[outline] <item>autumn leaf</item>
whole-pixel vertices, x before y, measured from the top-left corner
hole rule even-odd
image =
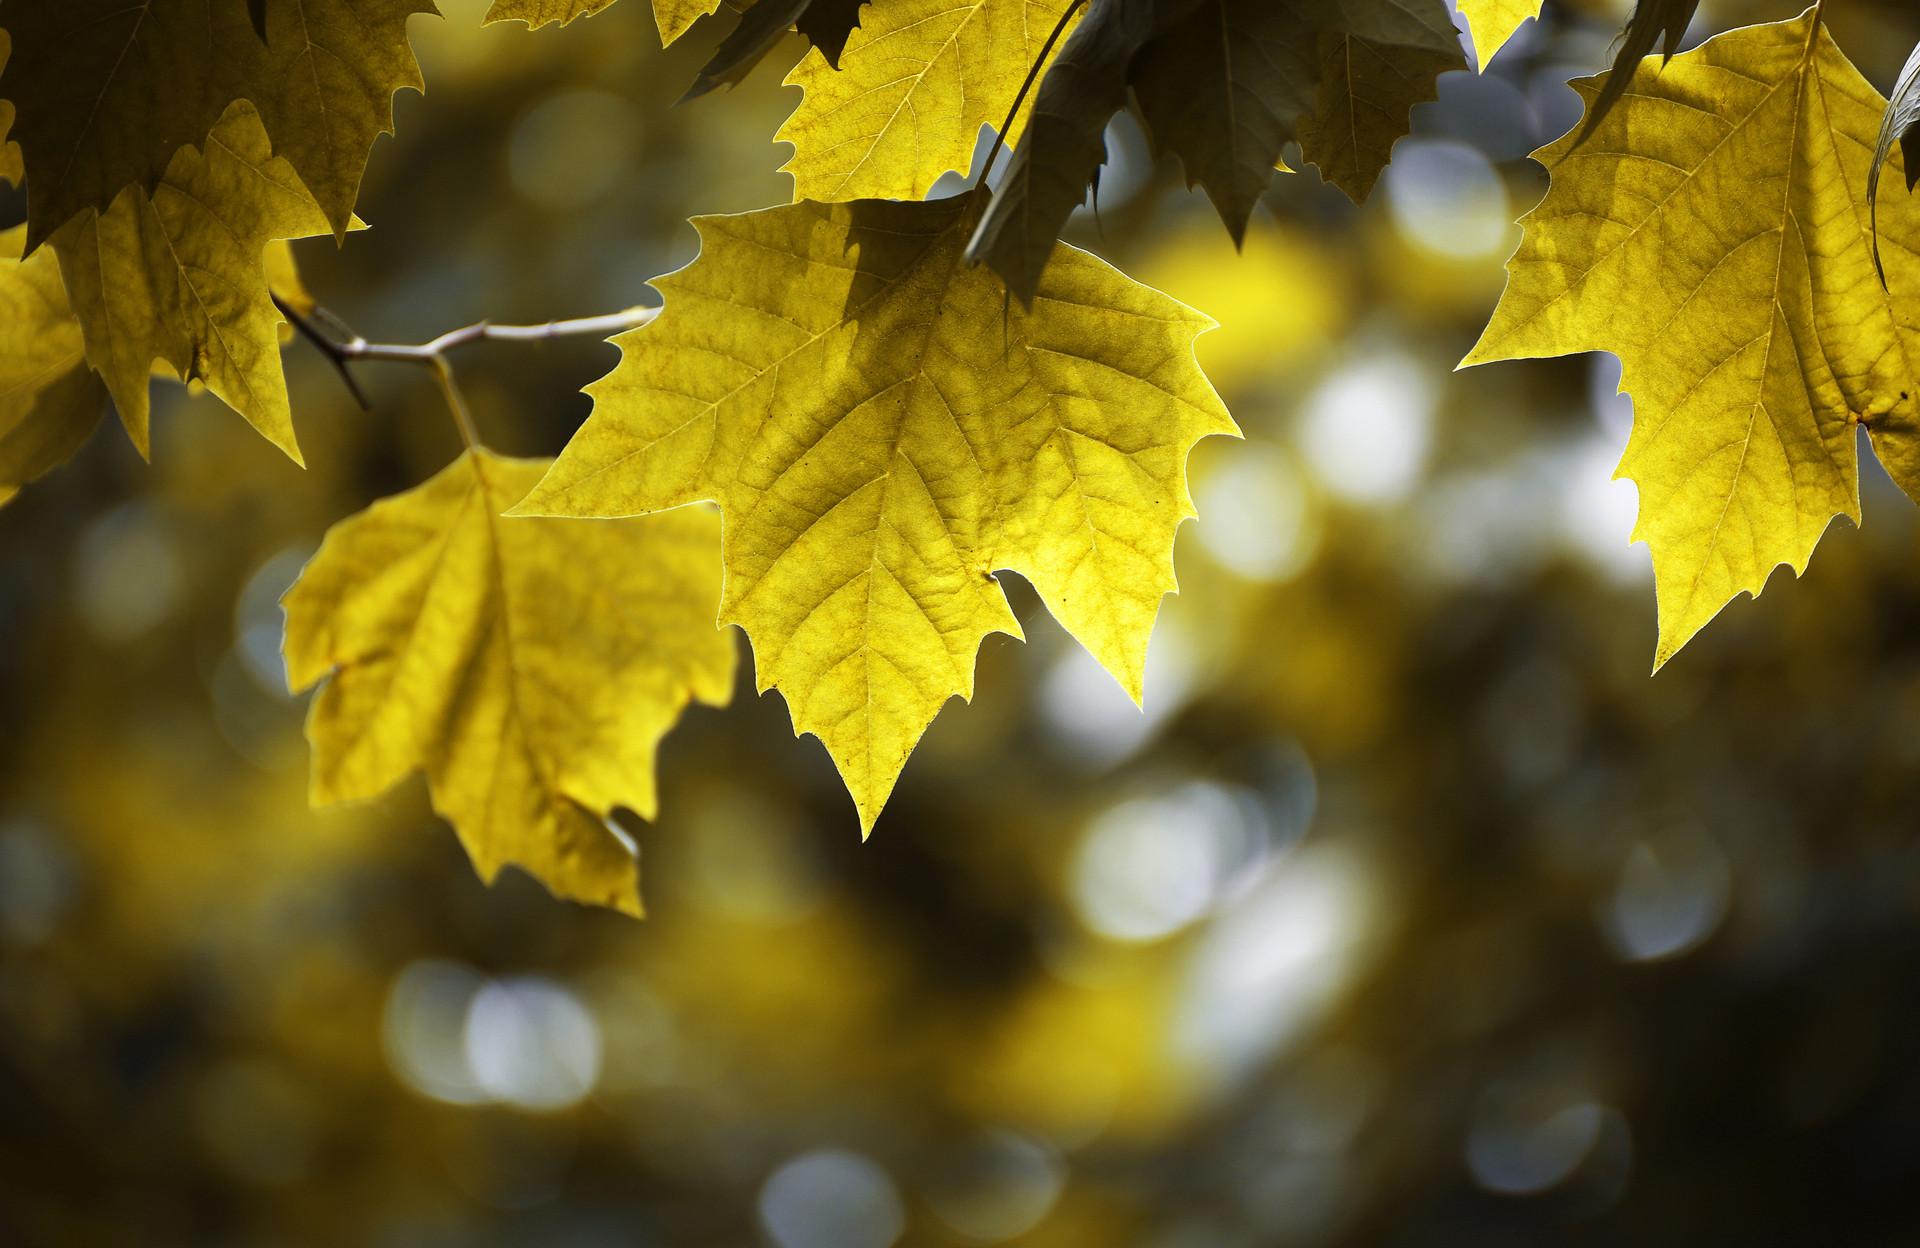
[[[1794,21],[1734,30],[1656,69],[1643,63],[1619,105],[1578,149],[1571,133],[1535,155],[1553,173],[1546,199],[1522,221],[1526,231],[1492,322],[1464,364],[1605,349],[1620,357],[1636,420],[1619,472],[1640,488],[1637,537],[1651,546],[1661,618],[1656,666],[1665,662],[1735,595],[1759,592],[1777,564],[1803,572],[1814,545],[1835,515],[1859,521],[1855,424],[1866,423],[1882,463],[1909,494],[1920,495],[1919,294],[1920,266],[1920,217],[1905,200],[1882,220],[1892,295],[1876,282],[1864,195],[1882,102],[1809,11]],[[1590,108],[1604,92],[1604,76],[1575,83]]]
[[[0,97],[0,179],[17,187],[24,182],[24,167],[20,150],[17,143],[11,141],[10,132],[14,118],[14,109],[10,101]],[[0,28],[0,77],[4,76],[5,67],[10,55],[10,38],[6,30]]]
[[[565,26],[578,18],[592,16],[610,7],[616,0],[493,0],[482,20],[483,25],[517,20],[536,30],[549,25]],[[685,0],[656,0],[655,9],[664,40],[669,22],[680,22],[676,36],[700,17],[717,9],[720,0],[713,0],[713,5],[705,6]],[[682,12],[691,13],[682,20]]]
[[[1878,240],[1878,186],[1880,174],[1895,143],[1899,143],[1904,161],[1907,190],[1911,193],[1920,174],[1920,45],[1917,45],[1901,72],[1882,118],[1868,175],[1867,193],[1874,244],[1875,265],[1885,286],[1885,273]],[[4,136],[4,126],[0,124],[0,136]]]
[[[183,147],[150,197],[135,186],[125,189],[103,216],[88,211],[58,232],[53,241],[73,308],[84,331],[88,360],[104,380],[131,438],[144,456],[150,454],[148,383],[156,359],[184,380],[199,380],[289,456],[300,462],[279,354],[281,317],[272,302],[264,254],[270,241],[329,233],[329,223],[287,162],[271,154],[266,133],[251,108],[241,102],[205,140],[205,152]]]
[[[482,20],[484,25],[510,21],[520,21],[535,31],[550,24],[564,26],[579,18],[593,15],[611,6],[616,0],[493,0]]]
[[[720,85],[732,85],[744,78],[790,29],[799,30],[834,69],[853,29],[858,25],[861,0],[757,0],[740,18],[734,29],[723,40],[680,102],[700,96]]]
[[[0,233],[0,504],[10,500],[20,487],[67,461],[89,437],[104,411],[106,397],[95,375],[86,366],[80,326],[71,314],[54,255],[44,249],[23,260],[24,225]]]
[[[1309,161],[1325,161],[1323,173],[1359,199],[1385,165],[1392,143],[1407,132],[1406,111],[1421,98],[1432,98],[1432,78],[1445,69],[1465,67],[1457,32],[1440,0],[1380,0],[1364,6],[1324,0],[1205,0],[1187,17],[1159,35],[1141,52],[1133,77],[1141,113],[1157,145],[1181,158],[1190,183],[1204,187],[1236,241],[1242,238],[1254,205],[1269,183],[1283,145],[1297,136]]]
[[[943,173],[967,170],[982,126],[1001,127],[1068,0],[883,0],[867,7],[861,26],[850,35],[835,70],[819,47],[809,52],[785,80],[806,94],[775,138],[793,144],[795,154],[782,168],[795,176],[795,200],[841,201],[868,198],[923,198]],[[1006,137],[1011,146],[1023,130],[1029,99]]]
[[[663,46],[670,45],[689,30],[698,20],[719,10],[721,0],[654,0],[654,11],[657,25]],[[574,0],[576,5],[591,4],[592,8],[585,11],[596,11],[611,0]]]
[[[1543,0],[1458,0],[1459,13],[1466,20],[1476,53],[1479,70],[1484,71],[1490,61],[1516,32],[1522,23],[1540,16]]]
[[[1023,301],[1031,295],[1040,266],[1104,160],[1104,130],[1130,90],[1156,149],[1179,157],[1190,184],[1203,187],[1238,243],[1290,140],[1299,137],[1309,158],[1323,162],[1323,173],[1357,199],[1365,195],[1408,125],[1406,113],[1420,99],[1431,98],[1436,74],[1465,64],[1456,33],[1440,0],[1385,0],[1362,6],[1334,0],[1097,0],[1043,79],[1028,131],[969,249],[969,259],[991,265]]]
[[[0,78],[0,94],[18,110],[14,131],[29,176],[29,250],[89,207],[104,214],[127,186],[152,191],[183,147],[200,145],[236,100],[249,100],[264,123],[275,154],[288,162],[322,208],[336,235],[346,232],[371,144],[392,126],[391,97],[398,89],[423,85],[405,35],[410,15],[435,11],[430,0],[305,0],[267,5],[268,39],[260,39],[243,0],[129,4],[122,0],[3,0],[0,21],[10,32],[17,51]]]
[[[840,58],[853,31],[860,25],[861,11],[867,0],[811,0],[795,23],[799,31],[833,68],[838,69]]]
[[[1387,45],[1339,30],[1320,34],[1321,75],[1315,110],[1300,123],[1297,135],[1304,159],[1317,166],[1324,178],[1340,188],[1357,203],[1365,200],[1390,160],[1392,147],[1410,132],[1412,107],[1438,98],[1437,78],[1441,73],[1465,67],[1457,47],[1441,52],[1428,47]]]
[[[1156,30],[1156,11],[1151,0],[1092,0],[1088,13],[1062,47],[1041,82],[1024,136],[966,251],[968,262],[989,264],[1023,303],[1030,303],[1061,232],[1072,213],[1084,200],[1106,158],[1105,135],[1108,121],[1126,102],[1134,59]]]
[[[802,204],[733,216],[696,218],[703,249],[694,264],[658,282],[667,306],[650,327],[622,336],[623,363],[591,390],[595,411],[518,513],[627,516],[714,498],[726,516],[723,622],[741,624],[754,644],[760,689],[781,689],[797,729],[825,742],[869,831],[915,743],[949,696],[972,696],[975,652],[989,632],[1022,633],[992,572],[1008,568],[1030,580],[1052,613],[1138,700],[1149,632],[1162,597],[1174,589],[1172,546],[1178,524],[1193,514],[1185,479],[1186,455],[1199,438],[1236,429],[1194,360],[1193,342],[1212,322],[1081,251],[1061,246],[1029,312],[1007,305],[999,282],[961,261],[970,222],[967,200]]]
[[[1660,43],[1664,50],[1663,62],[1670,60],[1683,37],[1700,0],[1638,0],[1622,38],[1609,74],[1604,78],[1599,95],[1588,107],[1586,119],[1574,145],[1582,144],[1595,131],[1639,74],[1643,59]]]
[[[296,692],[320,683],[306,726],[313,750],[312,797],[315,806],[374,798],[416,769],[425,773],[435,809],[453,824],[483,880],[510,863],[523,867],[560,897],[640,914],[638,855],[608,821],[617,806],[651,819],[656,815],[655,748],[691,699],[718,706],[729,700],[736,658],[732,636],[713,625],[719,580],[719,517],[699,507],[632,521],[506,520],[499,516],[541,479],[549,461],[509,459],[471,450],[427,482],[336,524],[285,599],[288,678]]]
[[[684,103],[723,85],[733,85],[745,76],[809,7],[809,0],[758,0],[740,18],[733,30],[724,38],[680,102]]]

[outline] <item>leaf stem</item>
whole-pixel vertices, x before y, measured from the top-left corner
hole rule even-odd
[[[275,294],[274,303],[281,313],[333,366],[362,410],[372,407],[350,366],[357,361],[384,361],[417,364],[432,369],[464,443],[471,449],[481,445],[447,353],[456,348],[482,341],[538,341],[577,336],[606,337],[647,324],[659,314],[659,307],[632,307],[616,313],[526,325],[500,325],[484,320],[446,332],[422,344],[395,344],[370,342],[325,309],[316,306],[311,316],[302,313]]]
[[[975,190],[985,187],[994,162],[1004,145],[1007,136],[1021,107],[1071,20],[1088,0],[1073,0],[1062,13],[1034,62],[1030,67],[1003,123],[996,132],[995,139],[983,164]]]

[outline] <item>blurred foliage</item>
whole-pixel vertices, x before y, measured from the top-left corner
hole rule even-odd
[[[414,783],[371,805],[308,814],[300,703],[283,694],[278,597],[334,519],[431,476],[460,450],[429,376],[364,365],[374,410],[363,414],[310,351],[287,355],[305,473],[208,398],[157,388],[151,468],[111,428],[0,516],[0,1243],[71,1244],[1015,1245],[1174,1248],[1387,1244],[1910,1242],[1920,1103],[1920,528],[1893,485],[1866,468],[1863,531],[1836,530],[1801,581],[1746,602],[1650,680],[1655,620],[1644,549],[1628,547],[1633,487],[1609,480],[1629,419],[1605,356],[1451,372],[1492,308],[1518,216],[1546,181],[1524,154],[1578,118],[1566,77],[1602,66],[1624,13],[1603,3],[1524,26],[1485,75],[1448,74],[1366,208],[1306,175],[1280,180],[1239,258],[1207,208],[1121,124],[1097,212],[1076,218],[1072,237],[1222,321],[1200,348],[1249,441],[1204,444],[1193,458],[1198,506],[1149,658],[1144,714],[1012,583],[1028,642],[987,641],[976,699],[939,717],[867,845],[825,754],[746,673],[730,709],[695,708],[662,747],[660,820],[631,828],[645,852],[649,920],[560,905],[518,874],[482,886]],[[719,36],[701,27],[663,55],[645,5],[625,3],[563,29],[480,28],[481,0],[446,0],[447,20],[413,23],[431,94],[399,99],[399,136],[375,147],[359,235],[297,247],[314,296],[371,338],[416,341],[480,316],[523,322],[624,308],[695,248],[685,216],[782,202],[778,65],[680,111],[669,107]],[[462,374],[483,433],[502,453],[552,454],[587,412],[575,390],[614,363],[610,347],[557,341],[472,347]],[[1920,27],[1895,1],[1833,5],[1836,36],[1884,88]],[[1691,33],[1790,14],[1757,0],[1707,7]]]

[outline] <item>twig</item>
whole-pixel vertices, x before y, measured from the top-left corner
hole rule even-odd
[[[363,411],[371,407],[350,366],[355,362],[365,360],[409,363],[431,367],[465,443],[471,448],[480,444],[447,354],[452,349],[481,341],[537,341],[576,336],[608,337],[649,323],[660,311],[654,307],[635,307],[607,315],[554,321],[531,325],[498,325],[484,320],[442,334],[421,345],[371,343],[324,308],[316,307],[310,318],[275,295],[274,304],[299,333],[332,364]]]
[[[372,404],[347,365],[347,358],[339,352],[336,342],[325,335],[307,318],[288,305],[279,295],[275,294],[272,299],[276,307],[301,336],[314,345],[333,366],[361,410],[370,412]],[[316,315],[322,310],[315,308]]]

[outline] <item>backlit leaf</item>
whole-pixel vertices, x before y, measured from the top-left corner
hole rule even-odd
[[[809,7],[809,0],[758,0],[740,18],[734,29],[724,38],[683,97],[682,102],[702,95],[721,85],[731,85],[745,76],[752,68]]]
[[[1475,50],[1479,69],[1483,72],[1490,61],[1526,20],[1539,18],[1543,0],[1459,0],[1458,7],[1461,16],[1466,20]]]
[[[1382,44],[1344,32],[1328,31],[1320,34],[1321,72],[1316,107],[1300,124],[1297,135],[1304,158],[1318,167],[1323,177],[1346,192],[1356,203],[1365,200],[1390,159],[1393,145],[1411,131],[1411,111],[1416,104],[1437,99],[1437,80],[1440,73],[1464,67],[1459,52]]]
[[[1299,118],[1312,107],[1319,67],[1316,45],[1318,28],[1291,5],[1263,0],[1202,0],[1183,18],[1157,34],[1139,56],[1132,77],[1142,116],[1157,148],[1179,156],[1189,184],[1204,188],[1236,242],[1242,239],[1255,204],[1270,183],[1277,161]],[[1305,9],[1332,15],[1333,7],[1308,4]]]
[[[663,46],[672,44],[700,19],[717,11],[722,0],[654,0],[654,13]],[[584,0],[594,6],[589,11],[596,11],[611,0]]]
[[[200,145],[236,99],[250,100],[271,137],[274,153],[290,164],[323,209],[336,234],[347,230],[369,150],[376,136],[392,129],[391,95],[403,87],[421,88],[420,73],[405,39],[410,15],[434,11],[431,0],[302,0],[267,6],[268,39],[258,37],[244,0],[57,0],[4,0],[0,15],[16,49],[0,81],[0,92],[18,111],[13,135],[23,152],[29,187],[29,249],[87,208],[105,213],[126,186],[151,191],[182,147]]]
[[[634,521],[507,520],[500,515],[540,479],[548,463],[469,452],[424,484],[336,524],[285,600],[288,677],[296,691],[321,682],[306,724],[313,750],[312,797],[316,805],[371,799],[417,769],[425,773],[435,809],[453,824],[482,878],[491,881],[505,864],[521,865],[560,897],[640,914],[639,858],[607,821],[616,807],[655,817],[655,748],[691,699],[721,706],[730,696],[736,653],[732,636],[713,625],[719,590],[719,519],[709,509],[689,508]]]
[[[565,25],[579,18],[593,15],[611,6],[616,0],[493,0],[483,19],[483,25],[506,21],[520,21],[535,30],[551,24]],[[656,12],[662,15],[661,22],[664,33],[667,11],[677,0],[657,0]],[[686,24],[690,26],[704,12],[687,19]]]
[[[24,169],[21,153],[17,143],[11,141],[10,132],[14,117],[14,109],[10,101],[0,97],[0,179],[18,186],[24,181]],[[4,75],[5,66],[10,55],[10,37],[5,29],[0,29],[0,76]]]
[[[1855,426],[1866,423],[1881,462],[1910,495],[1920,493],[1920,213],[1905,199],[1882,217],[1882,238],[1893,294],[1876,281],[1867,225],[1866,177],[1883,102],[1809,13],[1796,20],[1735,30],[1659,67],[1641,62],[1631,90],[1583,146],[1568,135],[1535,155],[1552,170],[1551,190],[1531,214],[1493,320],[1465,363],[1603,350],[1618,354],[1636,411],[1633,431],[1619,471],[1640,488],[1638,537],[1651,546],[1661,618],[1656,664],[1664,663],[1735,595],[1759,592],[1773,569],[1784,562],[1800,573],[1833,516],[1859,517]],[[1604,89],[1602,77],[1575,83],[1591,108]]]
[[[969,263],[988,263],[1022,302],[1030,302],[1060,233],[1074,210],[1082,203],[1106,158],[1105,133],[1109,119],[1125,104],[1134,59],[1155,30],[1154,0],[1092,0],[1088,13],[1061,48],[1039,88],[1024,136],[966,253]]]
[[[784,169],[795,177],[795,199],[838,201],[873,197],[922,198],[943,173],[967,170],[982,126],[1001,127],[1021,87],[1067,5],[1067,0],[885,0],[869,5],[834,69],[819,48],[809,52],[785,80],[806,94],[775,137],[796,149]],[[1023,130],[1029,98],[1006,138],[1011,146]]]
[[[1131,91],[1155,148],[1179,157],[1191,185],[1203,186],[1236,241],[1242,240],[1254,207],[1270,183],[1286,143],[1297,137],[1328,178],[1359,199],[1370,189],[1397,138],[1407,133],[1407,110],[1433,93],[1433,78],[1444,69],[1465,67],[1458,39],[1442,0],[1375,0],[1367,4],[1311,0],[1098,0],[1048,72],[1033,110],[1035,118],[967,254],[992,266],[1022,300],[1030,297],[1040,264],[1098,172],[1106,124]]]
[[[71,315],[55,257],[45,249],[23,260],[24,225],[0,233],[0,503],[4,503],[22,486],[67,461],[87,439],[105,409],[106,396],[96,377],[86,366],[79,323]]]
[[[812,0],[796,22],[798,29],[822,55],[829,65],[838,68],[840,58],[852,31],[860,25],[861,11],[866,0]]]
[[[62,229],[52,240],[72,303],[85,335],[88,360],[105,381],[128,432],[143,455],[149,454],[149,379],[156,359],[184,380],[198,380],[298,462],[299,458],[280,361],[279,314],[272,304],[264,254],[270,241],[329,233],[328,220],[284,160],[272,155],[258,118],[246,104],[237,104],[200,149],[182,148],[151,195],[129,186],[103,216],[89,211]]]
[[[1052,613],[1138,700],[1149,633],[1162,596],[1174,588],[1172,549],[1177,526],[1193,514],[1185,480],[1186,455],[1197,440],[1235,427],[1194,360],[1193,341],[1212,322],[1080,251],[1061,246],[1029,312],[1007,305],[1001,284],[960,256],[971,222],[966,201],[797,206],[699,220],[700,258],[658,283],[667,308],[650,326],[622,337],[623,363],[592,389],[594,413],[519,511],[547,515],[632,515],[714,498],[726,516],[723,622],[741,624],[754,643],[759,685],[785,694],[797,730],[822,737],[870,830],[916,741],[950,696],[971,697],[976,649],[989,632],[1021,633],[993,572],[1009,568],[1030,580]]]
[[[1917,45],[1900,74],[1886,108],[1877,137],[1867,183],[1867,194],[1874,237],[1875,262],[1884,284],[1885,276],[1878,240],[1878,186],[1880,174],[1895,143],[1900,145],[1905,166],[1907,190],[1911,193],[1920,174],[1920,45]],[[4,135],[4,126],[0,126],[0,135]]]
[[[1663,61],[1671,58],[1685,33],[1700,0],[1638,0],[1622,38],[1610,72],[1603,80],[1599,96],[1590,104],[1576,144],[1583,143],[1598,127],[1638,75],[1640,63],[1661,42],[1664,52]]]

